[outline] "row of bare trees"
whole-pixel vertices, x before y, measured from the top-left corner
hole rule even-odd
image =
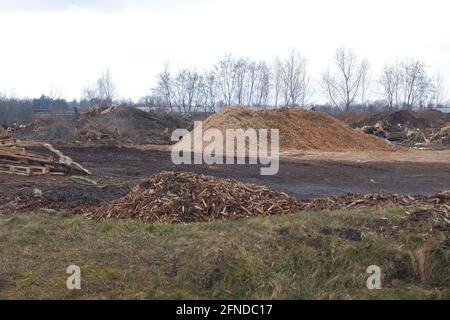
[[[412,59],[397,60],[385,66],[380,74],[374,76],[371,72],[368,60],[357,56],[353,50],[342,47],[337,49],[328,67],[321,75],[317,82],[313,82],[309,69],[308,59],[296,50],[292,50],[283,58],[277,58],[271,63],[227,55],[208,70],[200,72],[195,69],[183,69],[173,72],[167,67],[157,75],[157,84],[152,90],[152,94],[142,99],[139,105],[143,104],[151,108],[162,108],[172,111],[187,113],[202,111],[208,113],[214,112],[221,106],[240,104],[261,108],[276,107],[305,107],[311,105],[313,97],[319,101],[328,100],[327,109],[344,111],[359,110],[377,105],[394,109],[420,109],[443,105],[446,98],[443,79],[440,74],[430,75],[427,63]],[[96,81],[84,88],[81,102],[74,101],[69,104],[52,90],[49,96],[42,96],[39,100],[16,99],[14,95],[0,94],[0,124],[10,123],[19,119],[29,119],[33,108],[46,110],[50,107],[56,110],[86,108],[98,105],[109,106],[117,102],[116,88],[109,69],[105,69]],[[321,89],[313,92],[313,87]]]
[[[238,58],[228,55],[221,59],[209,70],[200,72],[195,69],[183,69],[173,72],[167,67],[157,75],[157,85],[152,90],[152,95],[141,99],[145,104],[167,108],[168,110],[186,113],[201,111],[211,113],[221,106],[239,104],[261,108],[286,106],[291,107],[306,106],[310,103],[314,93],[307,58],[295,50],[291,50],[285,58],[277,58],[270,64],[265,61],[255,61],[249,58]],[[427,65],[423,62],[411,59],[398,60],[391,64],[386,64],[381,74],[373,82],[369,60],[358,57],[353,50],[342,47],[337,49],[328,67],[321,75],[316,87],[320,88],[322,97],[327,99],[328,105],[341,111],[351,111],[355,105],[364,106],[375,93],[389,109],[422,109],[426,107],[442,105],[445,95],[442,75],[429,76]],[[111,105],[115,97],[116,89],[110,72],[107,68],[93,85],[88,86],[84,89],[83,100],[93,105]]]
[[[320,93],[322,97],[327,99],[329,105],[342,111],[350,111],[354,105],[365,105],[375,97],[381,99],[390,108],[404,109],[422,108],[441,104],[445,96],[442,75],[429,76],[427,65],[423,62],[409,59],[386,66],[380,76],[372,77],[369,60],[357,56],[353,50],[342,47],[337,49],[328,67],[321,75],[316,87],[322,89],[318,93],[313,91],[308,59],[296,50],[291,50],[284,59],[277,58],[270,64],[265,61],[257,61],[247,58],[236,58],[229,55],[218,61],[211,69],[201,73],[194,69],[183,69],[173,73],[166,67],[158,76],[158,82],[153,91],[152,101],[157,101],[173,111],[186,112],[199,111],[214,112],[218,106],[240,104],[261,108],[286,106],[293,107],[309,105],[314,94]]]
[[[158,81],[153,93],[168,106],[171,111],[190,112],[200,109],[207,112],[215,112],[217,105],[226,105],[241,104],[259,108],[269,106],[273,87],[275,91],[275,105],[294,106],[300,106],[306,104],[311,95],[310,88],[310,76],[307,68],[308,64],[306,58],[293,49],[285,60],[277,59],[273,67],[264,61],[255,61],[248,58],[238,58],[228,55],[216,63],[211,70],[201,73],[196,70],[184,69],[172,74],[167,66],[158,76]]]
[[[383,95],[388,104],[389,108],[394,109],[404,108],[409,109],[417,108],[422,109],[430,105],[436,106],[442,104],[444,95],[443,80],[440,74],[430,77],[428,73],[426,63],[408,59],[407,60],[385,65],[381,76],[379,80],[379,84],[382,90]]]

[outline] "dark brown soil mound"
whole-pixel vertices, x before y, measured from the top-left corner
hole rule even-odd
[[[450,114],[445,113],[435,110],[416,111],[400,110],[402,111],[369,113],[365,112],[355,113],[342,113],[335,116],[337,118],[345,122],[355,128],[367,126],[374,126],[380,122],[388,123],[393,126],[401,125],[403,127],[424,129],[435,128],[441,128],[447,125],[450,121]]]
[[[176,173],[172,172],[162,172],[152,176],[149,180],[133,188],[127,196],[105,204],[87,213],[87,217],[98,220],[107,218],[130,219],[137,219],[143,222],[150,223],[160,222],[175,223],[207,221],[226,218],[231,219],[258,216],[278,215],[295,212],[300,206],[299,202],[294,198],[267,187],[249,184],[245,184],[229,179],[223,179],[187,172]]]
[[[172,131],[179,128],[191,129],[191,120],[185,118],[181,115],[158,112],[145,112],[136,108],[120,107],[114,107],[110,108],[98,108],[79,115],[73,115],[51,119],[39,120],[34,123],[25,129],[16,132],[15,137],[23,139],[29,139],[41,141],[47,141],[60,144],[104,144],[111,145],[134,144],[170,144],[170,140]]]

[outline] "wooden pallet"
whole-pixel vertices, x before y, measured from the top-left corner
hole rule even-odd
[[[29,166],[21,166],[11,165],[1,164],[0,162],[0,172],[5,173],[20,175],[29,176],[33,176],[46,175],[50,174],[50,169],[49,167]]]
[[[17,140],[15,139],[0,139],[0,147],[11,147],[16,145]]]
[[[70,174],[72,171],[79,172],[90,175],[90,172],[79,164],[75,162],[70,158],[64,155],[58,150],[54,149],[51,145],[43,143],[24,143],[21,141],[13,139],[0,139],[0,172],[4,173],[28,176],[36,176],[49,175],[60,176]],[[50,154],[44,154],[26,150],[26,146],[44,147],[52,153]]]

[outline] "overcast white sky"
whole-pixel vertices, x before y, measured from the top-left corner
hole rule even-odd
[[[169,61],[172,68],[187,67],[207,68],[227,53],[272,61],[276,55],[284,56],[290,48],[296,48],[309,58],[312,74],[316,77],[327,65],[337,46],[344,45],[353,48],[359,56],[365,56],[370,60],[373,73],[377,74],[385,63],[396,58],[410,57],[426,61],[433,72],[440,71],[448,88],[450,84],[450,6],[448,0],[228,0],[133,0],[41,0],[0,0],[0,92],[15,91],[18,96],[33,97],[49,93],[52,88],[60,90],[66,99],[78,98],[87,82],[95,80],[106,66],[110,68],[120,96],[136,99],[148,93],[163,65]]]

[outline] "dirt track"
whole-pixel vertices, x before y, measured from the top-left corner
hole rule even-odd
[[[192,171],[225,178],[231,178],[245,182],[267,185],[288,193],[300,199],[310,199],[325,196],[335,196],[350,193],[372,193],[428,195],[450,189],[450,163],[379,162],[360,163],[345,161],[303,160],[281,160],[279,174],[275,176],[260,176],[259,166],[239,165],[223,165],[209,166],[203,165],[176,166],[172,164],[169,152],[164,151],[131,149],[106,147],[76,148],[63,149],[65,154],[80,162],[94,173],[93,178],[106,188],[79,185],[68,178],[55,177],[47,178],[0,175],[0,203],[15,201],[18,205],[34,201],[33,188],[38,188],[43,192],[46,206],[50,208],[62,203],[64,207],[76,207],[80,205],[94,205],[123,196],[128,192],[130,186],[161,170],[184,171]]]

